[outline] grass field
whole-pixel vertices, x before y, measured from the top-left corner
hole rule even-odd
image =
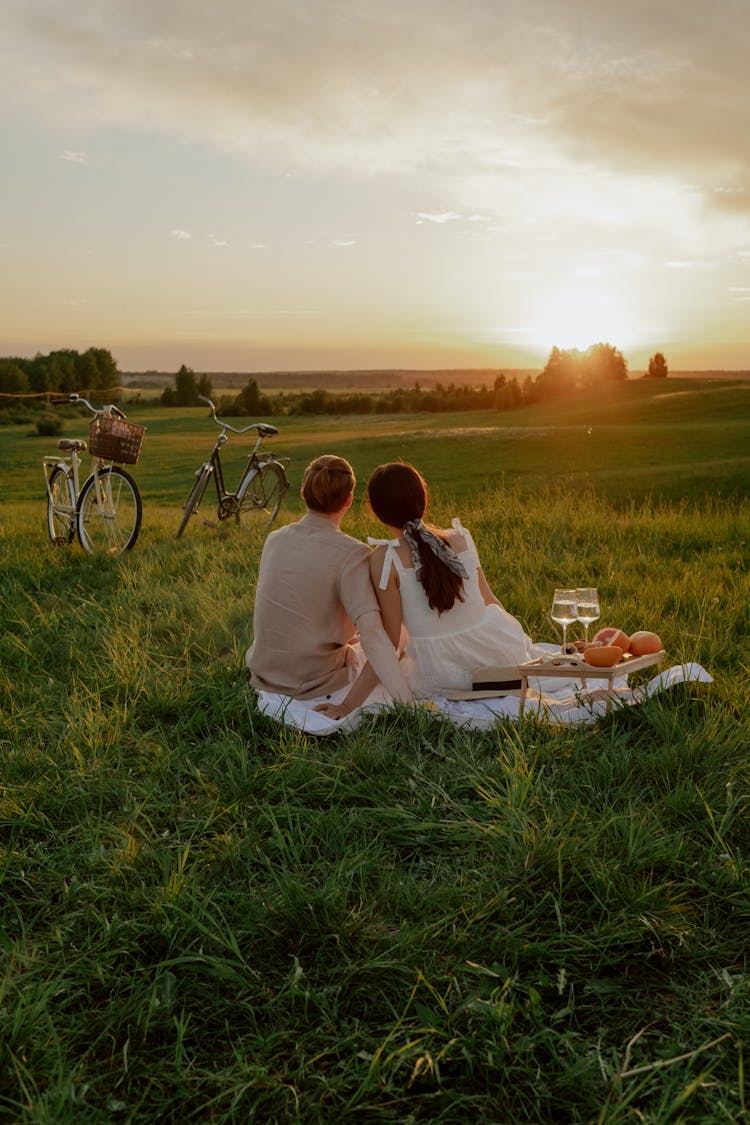
[[[641,380],[616,387],[609,397],[596,396],[506,413],[491,412],[334,418],[318,417],[273,419],[281,434],[268,442],[269,449],[291,456],[290,474],[296,494],[305,464],[320,452],[333,451],[351,459],[362,483],[379,461],[404,458],[418,465],[437,492],[458,501],[499,484],[536,494],[541,486],[554,480],[576,488],[594,488],[618,505],[646,498],[676,500],[685,498],[747,496],[750,489],[750,384],[669,379],[655,388],[653,381]],[[204,408],[173,410],[139,404],[128,410],[130,419],[149,427],[136,474],[149,512],[155,506],[173,506],[176,520],[196,467],[209,453],[216,432]],[[54,440],[29,436],[31,425],[0,429],[6,501],[43,499],[41,456],[54,451]],[[230,482],[240,474],[246,447],[241,439],[232,439],[225,449]],[[65,436],[87,436],[86,421],[65,408]]]
[[[696,659],[715,675],[712,686],[685,685],[584,730],[501,723],[494,732],[467,732],[408,709],[369,719],[353,734],[322,741],[276,727],[257,712],[243,673],[261,538],[192,525],[181,542],[173,539],[181,498],[212,439],[203,411],[143,413],[150,430],[136,475],[144,493],[144,529],[134,552],[118,560],[100,560],[47,542],[40,460],[55,442],[27,436],[29,426],[0,432],[6,489],[0,517],[0,1117],[21,1123],[344,1122],[519,1123],[738,1122],[750,1117],[743,1048],[750,1039],[750,761],[750,534],[747,389],[719,383],[689,391],[670,379],[661,398],[634,383],[617,403],[592,402],[569,413],[285,421],[273,447],[291,456],[295,487],[308,457],[328,449],[352,457],[362,482],[374,464],[400,455],[419,464],[433,485],[433,516],[441,523],[458,512],[474,533],[492,586],[537,640],[554,636],[547,612],[554,585],[596,584],[604,606],[601,623],[658,630],[673,662]],[[360,506],[344,526],[359,537],[378,527]]]

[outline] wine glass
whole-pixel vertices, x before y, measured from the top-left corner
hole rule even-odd
[[[576,589],[555,589],[554,594],[551,615],[552,620],[562,626],[563,638],[561,652],[565,652],[567,627],[578,619]]]
[[[588,642],[588,626],[600,618],[600,609],[597,588],[580,588],[576,590],[577,610],[577,618],[584,626],[584,642]]]

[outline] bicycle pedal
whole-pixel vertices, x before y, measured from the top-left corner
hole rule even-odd
[[[204,520],[203,525],[210,528],[217,528],[218,526],[217,522],[209,520]]]

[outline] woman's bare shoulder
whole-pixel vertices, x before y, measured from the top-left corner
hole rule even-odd
[[[384,544],[372,546],[369,559],[371,572],[380,574],[382,571],[385,554],[388,547]]]
[[[466,535],[462,527],[458,529],[452,528],[447,529],[442,533],[448,544],[455,552],[463,552],[468,546]]]

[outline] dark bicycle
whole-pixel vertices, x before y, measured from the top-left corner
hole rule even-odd
[[[221,429],[209,458],[196,472],[195,482],[184,505],[182,517],[176,535],[177,539],[182,535],[191,516],[195,514],[203,498],[210,479],[213,478],[216,491],[218,523],[231,519],[239,524],[244,522],[266,529],[271,525],[279,510],[289,485],[285,468],[289,458],[267,457],[260,452],[262,441],[278,433],[277,427],[264,423],[253,423],[242,428],[237,428],[217,417],[215,404],[209,399],[199,395],[199,400],[210,407],[210,416]],[[258,438],[250,452],[238,486],[234,492],[227,491],[219,452],[228,439],[227,431],[237,435],[242,435],[254,429]],[[209,526],[217,526],[211,521],[203,521]]]

